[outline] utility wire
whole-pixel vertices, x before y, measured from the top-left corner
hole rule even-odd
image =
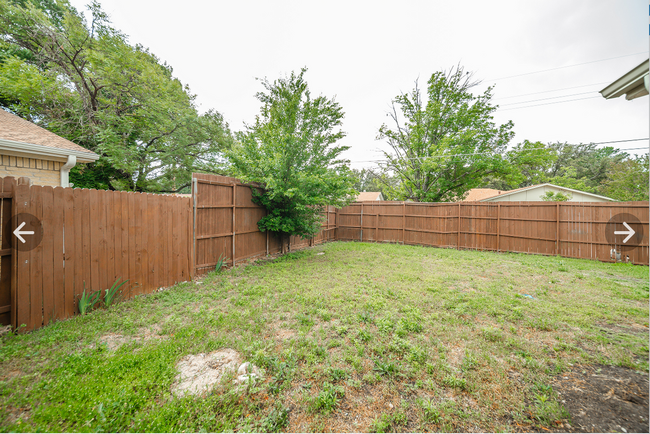
[[[519,104],[523,104],[535,102],[568,97],[575,96],[590,94],[592,94],[597,91],[588,91],[590,92],[575,93],[577,94],[562,95],[553,97],[545,98],[534,100],[524,101],[499,105],[499,107]]]
[[[496,81],[508,79],[523,76],[536,74],[546,72],[562,69],[574,67],[589,64],[601,62],[616,59],[627,57],[635,56],[641,54],[647,54],[647,52],[643,51],[645,52],[640,52],[626,55],[597,60],[580,63],[542,70],[524,73],[510,76],[493,79],[488,79],[484,81]]]
[[[512,110],[528,108],[540,106],[556,104],[570,102],[589,99],[600,98],[602,97],[600,96],[595,96],[591,97],[579,98],[576,99],[561,101],[547,103],[521,107],[515,107],[507,108],[500,111],[505,111]]]
[[[462,156],[483,155],[494,154],[494,152],[480,152],[478,153],[456,154],[450,154],[433,156],[425,157],[420,157],[400,158],[407,160],[418,160],[432,158],[444,158]],[[649,140],[649,138],[642,138],[640,139],[620,140],[616,141],[596,142],[591,142],[586,144],[593,145],[606,144],[638,141]],[[378,159],[374,160],[356,160],[350,161],[351,163],[372,162],[378,162],[389,161],[386,159]],[[618,149],[618,151],[629,151],[636,150],[649,149],[646,147],[639,148],[630,148]],[[525,149],[525,151],[529,151],[538,150],[549,149],[546,147],[540,147],[534,148]]]
[[[543,91],[524,94],[501,97],[494,95],[494,99],[498,100],[516,98],[524,96],[536,95],[539,94],[555,92],[564,90],[568,90],[586,87],[599,85],[607,83],[610,83],[610,81],[605,81],[603,82],[595,83],[587,85],[576,86],[564,88]]]

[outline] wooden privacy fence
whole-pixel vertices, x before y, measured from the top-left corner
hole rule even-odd
[[[31,186],[28,179],[0,178],[0,322],[15,327],[25,324],[31,331],[53,320],[67,318],[77,313],[77,302],[85,287],[89,291],[106,290],[118,279],[130,281],[122,287],[124,298],[152,292],[214,269],[219,259],[227,258],[228,265],[250,258],[334,240],[389,242],[463,249],[519,252],[610,261],[611,242],[605,237],[605,225],[614,216],[625,212],[638,219],[643,237],[629,253],[631,263],[648,265],[648,202],[602,203],[550,202],[445,203],[379,202],[354,203],[339,210],[329,207],[325,210],[322,230],[311,239],[290,238],[285,245],[274,233],[260,231],[256,223],[266,215],[266,210],[252,202],[251,186],[236,179],[213,175],[193,174],[191,197],[38,186]],[[30,213],[42,222],[43,239],[37,247],[27,251],[11,248],[15,225],[11,217]]]
[[[3,193],[3,212],[5,197],[10,194],[13,199],[13,208],[8,215],[27,213],[38,218],[42,223],[43,239],[37,247],[28,251],[11,249],[12,266],[7,267],[3,256],[0,272],[0,295],[5,293],[7,279],[13,289],[11,324],[15,327],[25,324],[28,330],[39,328],[53,320],[70,317],[77,312],[77,302],[85,287],[87,291],[106,290],[118,279],[129,280],[121,289],[124,298],[152,292],[158,288],[170,286],[178,282],[190,280],[193,273],[191,199],[187,197],[29,185],[26,177],[17,182],[11,178],[4,178],[3,185],[9,187],[10,193]],[[12,231],[5,228],[2,241],[4,246]]]
[[[264,208],[253,203],[251,188],[255,185],[245,184],[235,178],[204,174],[193,174],[192,186],[194,209],[196,273],[201,274],[214,270],[220,258],[225,259],[227,264],[233,265],[238,261],[279,252],[289,249],[310,246],[335,239],[336,213],[334,207],[328,207],[324,214],[325,220],[321,231],[315,237],[303,240],[299,237],[293,235],[284,247],[279,237],[274,233],[260,231],[256,223],[267,214]]]
[[[605,227],[610,218],[621,213],[631,214],[639,220],[643,228],[643,238],[639,246],[627,252],[632,263],[648,265],[648,202],[587,203],[573,202],[422,203],[406,202],[362,202],[349,205],[338,212],[337,239],[377,242],[390,242],[462,249],[519,252],[610,261],[612,244],[606,240]]]

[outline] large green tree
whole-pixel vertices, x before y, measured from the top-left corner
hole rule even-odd
[[[385,152],[386,163],[384,168],[400,178],[401,182],[396,193],[400,199],[431,202],[448,201],[463,197],[470,189],[481,186],[485,177],[506,175],[512,171],[512,164],[505,156],[507,146],[513,136],[511,121],[497,127],[493,121],[492,88],[488,88],[484,93],[476,96],[471,93],[471,88],[477,84],[469,73],[459,66],[446,72],[435,72],[427,82],[426,102],[417,83],[414,90],[407,94],[401,94],[394,99],[391,115],[394,126],[382,125],[379,131],[379,139],[386,139],[393,152]]]
[[[552,143],[548,144],[524,142],[514,148],[508,153],[513,164],[513,170],[508,176],[493,176],[485,179],[484,186],[505,190],[509,190],[547,182],[561,186],[594,193],[601,193],[605,181],[609,178],[612,171],[627,158],[628,154],[612,147],[597,148],[596,144],[584,144]]]
[[[173,74],[173,70],[143,47],[130,45],[125,35],[113,28],[97,2],[89,4],[90,23],[65,1],[38,0],[26,1],[0,0],[0,105],[102,156],[97,163],[81,167],[71,173],[71,179],[77,186],[145,191],[178,191],[189,185],[192,171],[219,171],[222,167],[220,156],[231,142],[227,125],[220,114],[212,110],[199,115],[194,102],[195,97]]]
[[[268,214],[258,222],[259,230],[279,232],[285,238],[289,235],[312,236],[320,230],[322,219],[321,214],[326,205],[343,206],[355,197],[354,180],[346,161],[339,155],[349,147],[336,145],[345,135],[340,129],[344,114],[339,104],[332,99],[321,96],[313,98],[304,77],[304,68],[297,74],[293,72],[288,76],[271,82],[266,79],[260,80],[265,90],[255,95],[262,105],[260,114],[256,116],[254,124],[246,125],[244,131],[237,134],[237,143],[229,154],[234,174],[244,180],[263,184],[264,190],[253,189],[254,199],[268,210]]]
[[[650,187],[649,178],[649,157],[646,153],[645,155],[629,158],[612,164],[606,178],[603,182],[599,193],[621,201],[647,201],[649,198],[649,191]]]

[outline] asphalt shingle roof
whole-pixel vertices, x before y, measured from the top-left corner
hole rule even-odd
[[[8,140],[18,142],[44,146],[66,150],[94,154],[93,152],[30,122],[0,108],[0,139]]]

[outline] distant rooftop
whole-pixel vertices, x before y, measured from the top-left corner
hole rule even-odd
[[[362,192],[357,196],[356,201],[360,202],[363,201],[376,201],[383,200],[383,197],[381,192]]]
[[[467,197],[462,202],[479,201],[491,197],[495,196],[501,193],[502,191],[494,189],[488,188],[477,188],[469,190]]]

